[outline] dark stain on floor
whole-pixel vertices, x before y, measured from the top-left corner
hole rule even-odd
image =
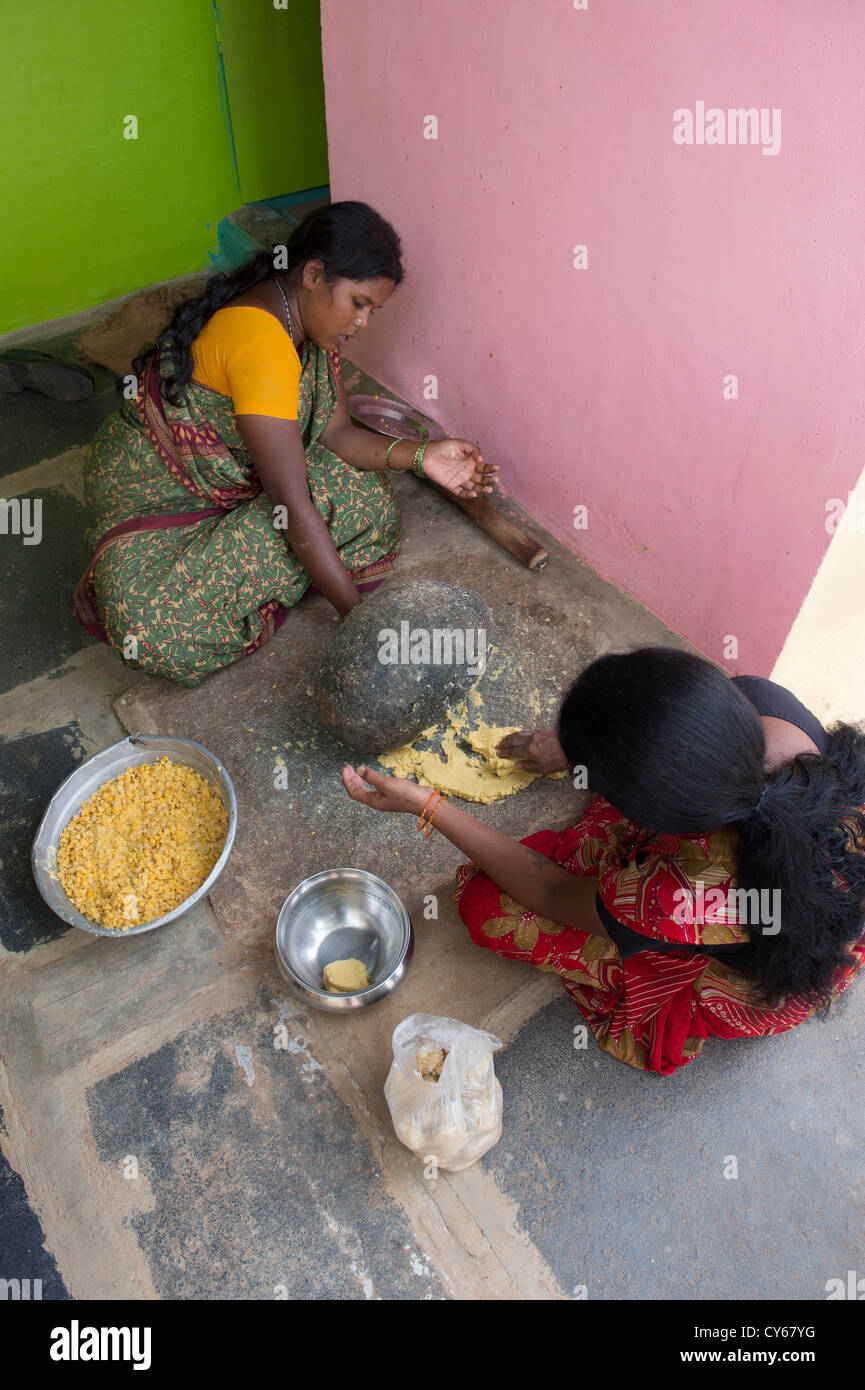
[[[0,740],[0,820],[4,827],[0,881],[0,943],[8,951],[25,953],[41,942],[54,939],[71,929],[42,902],[33,878],[30,859],[33,840],[48,802],[60,784],[86,756],[79,726],[74,722],[63,727],[9,741]]]
[[[36,538],[34,504],[40,503],[41,539],[35,544],[26,543],[26,534],[11,534],[11,526],[19,524],[17,516],[7,523],[7,534],[0,533],[0,623],[4,632],[4,654],[0,674],[0,691],[5,691],[52,670],[93,640],[73,616],[73,589],[90,558],[84,542],[85,512],[81,504],[61,487],[27,494],[19,502],[29,501],[30,511],[19,514],[27,521],[27,532]]]
[[[414,1245],[414,1234],[380,1179],[373,1150],[303,1044],[304,1026],[287,1019],[289,1049],[275,1048],[278,1006],[262,991],[257,1003],[204,1023],[96,1085],[88,1094],[94,1136],[104,1164],[119,1165],[131,1154],[150,1183],[156,1206],[131,1218],[160,1297],[170,1299],[365,1299],[442,1298],[445,1291]]]
[[[45,1248],[44,1237],[39,1219],[30,1205],[22,1179],[10,1165],[0,1149],[0,1210],[3,1214],[2,1243],[0,1250],[0,1280],[6,1280],[5,1299],[16,1296],[8,1290],[10,1281],[18,1280],[18,1297],[28,1296],[32,1300],[62,1300],[70,1298],[51,1253]],[[5,1134],[2,1109],[0,1111],[0,1134]],[[26,1286],[20,1281],[30,1281]]]

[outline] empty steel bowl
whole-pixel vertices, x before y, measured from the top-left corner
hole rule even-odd
[[[237,819],[236,797],[230,777],[218,759],[199,743],[182,738],[134,735],[102,750],[76,768],[53,795],[40,824],[33,844],[31,860],[34,877],[41,896],[52,910],[66,922],[96,934],[113,937],[128,937],[147,932],[180,918],[209,893],[222,873],[234,842]],[[62,888],[57,871],[57,857],[60,835],[84,803],[105,783],[120,775],[129,767],[157,762],[166,755],[173,762],[191,766],[218,789],[229,818],[225,845],[211,872],[197,890],[170,912],[154,920],[124,930],[104,927],[88,920],[73,905]]]
[[[413,946],[412,926],[406,908],[394,890],[378,876],[359,868],[339,868],[321,871],[300,882],[282,906],[276,925],[275,952],[279,971],[296,994],[313,1007],[334,1012],[346,1012],[372,1005],[396,988],[408,968]],[[368,988],[355,994],[333,994],[323,989],[323,971],[326,964],[352,957],[364,962],[372,982]]]

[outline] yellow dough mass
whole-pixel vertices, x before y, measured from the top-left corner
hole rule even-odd
[[[323,973],[324,988],[330,993],[355,993],[368,988],[371,982],[366,966],[360,961],[354,958],[348,958],[343,960],[338,960],[325,965]]]
[[[379,756],[378,762],[398,777],[414,779],[447,795],[478,803],[489,804],[525,788],[540,775],[520,768],[517,761],[500,757],[495,751],[496,745],[516,728],[490,726],[482,722],[475,730],[468,730],[466,705],[447,711],[447,730],[442,739],[443,761],[434,750],[422,751],[413,744],[404,745]],[[419,734],[418,742],[436,737],[436,725]],[[458,738],[469,744],[477,758],[458,746]],[[475,698],[472,702],[479,706],[481,699]]]

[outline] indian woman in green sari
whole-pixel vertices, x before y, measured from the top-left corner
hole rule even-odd
[[[154,347],[136,359],[137,395],[104,421],[90,448],[85,469],[85,496],[93,517],[91,563],[75,590],[76,615],[89,631],[106,642],[126,664],[189,686],[261,647],[306,590],[321,592],[343,616],[390,573],[399,550],[401,524],[388,472],[412,469],[463,498],[490,491],[496,468],[484,461],[476,443],[450,438],[426,445],[420,458],[412,440],[389,441],[351,424],[340,377],[340,351],[387,301],[403,277],[400,242],[393,228],[365,203],[341,202],[315,211],[293,230],[285,247],[257,254],[232,274],[212,276],[200,297],[182,305]]]

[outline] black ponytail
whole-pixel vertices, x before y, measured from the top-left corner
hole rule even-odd
[[[133,367],[139,378],[154,351],[161,351],[171,366],[161,386],[166,398],[175,405],[182,405],[193,368],[190,348],[212,315],[235,296],[273,275],[275,267],[291,282],[309,260],[321,260],[328,285],[342,278],[358,281],[387,277],[397,285],[404,279],[400,240],[393,227],[366,203],[345,200],[313,211],[292,230],[277,263],[277,248],[256,253],[233,272],[213,274],[201,295],[180,305],[168,327],[134,360]]]
[[[731,825],[739,830],[736,887],[780,893],[780,931],[762,931],[760,923],[749,923],[750,949],[737,961],[736,970],[752,980],[762,1001],[771,1008],[793,994],[818,1007],[828,1003],[838,970],[854,962],[845,947],[862,936],[865,902],[865,734],[850,725],[838,725],[828,734],[825,755],[803,754],[769,774],[764,771],[766,748],[762,721],[753,706],[724,673],[700,657],[670,648],[644,648],[628,654],[601,657],[584,671],[565,696],[559,715],[559,740],[572,767],[585,766],[588,784],[644,830],[699,834]]]
[[[865,734],[850,725],[838,724],[828,732],[825,754],[802,754],[767,775],[765,796],[759,809],[739,822],[740,839],[737,858],[737,886],[744,889],[779,888],[780,930],[771,934],[752,926],[746,973],[755,982],[764,1001],[772,1008],[792,994],[819,1008],[828,1004],[836,972],[855,962],[846,948],[862,935],[865,888]]]

